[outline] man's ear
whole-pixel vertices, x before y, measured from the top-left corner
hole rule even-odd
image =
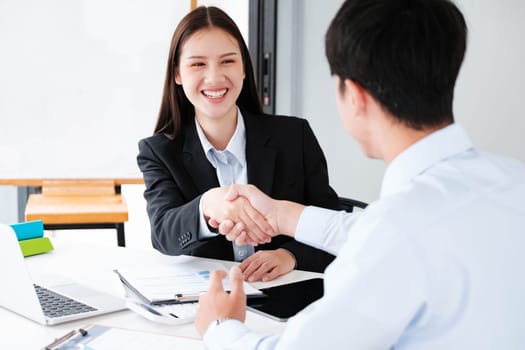
[[[364,88],[358,83],[350,79],[345,79],[344,83],[345,87],[345,94],[346,94],[345,98],[348,98],[353,108],[352,108],[357,114],[361,114],[366,108],[366,92]]]

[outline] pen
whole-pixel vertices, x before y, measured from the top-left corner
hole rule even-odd
[[[64,336],[57,338],[50,344],[45,347],[44,350],[57,350],[59,349],[68,342],[69,342],[78,338],[86,336],[88,332],[82,328],[81,328],[77,330],[73,330],[64,335]]]
[[[195,302],[199,300],[200,294],[188,294],[184,295],[179,293],[174,295],[176,301],[181,302]]]

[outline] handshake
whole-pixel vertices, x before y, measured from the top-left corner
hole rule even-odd
[[[288,201],[272,199],[253,185],[234,184],[228,187],[220,187],[211,189],[202,195],[202,211],[210,226],[215,228],[229,240],[239,245],[251,244],[256,245],[270,242],[273,236],[283,234],[293,237],[298,220],[304,206]]]

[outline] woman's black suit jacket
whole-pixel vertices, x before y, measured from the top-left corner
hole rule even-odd
[[[150,221],[153,247],[165,254],[174,255],[183,254],[229,260],[233,260],[232,244],[221,235],[202,241],[198,240],[199,224],[199,202],[202,194],[209,189],[219,186],[215,168],[207,160],[198,137],[195,124],[193,120],[185,125],[182,133],[173,140],[165,135],[157,135],[140,140],[137,161],[143,175],[146,188],[144,194]],[[255,115],[243,111],[246,131],[246,154],[248,183],[253,184],[273,198],[284,199],[308,205],[313,205],[328,208],[337,208],[337,193],[329,186],[326,159],[307,121],[301,118],[266,115]],[[293,253],[297,261],[297,269],[322,272],[334,257],[327,253],[298,242],[289,237],[281,235],[273,238],[270,243],[256,246],[256,250],[270,250],[282,247]]]

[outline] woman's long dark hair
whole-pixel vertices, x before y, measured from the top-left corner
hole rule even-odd
[[[173,77],[179,68],[181,48],[187,39],[193,34],[200,30],[208,28],[219,28],[230,34],[237,42],[241,52],[244,69],[245,77],[241,91],[236,104],[243,110],[254,113],[263,113],[256,87],[252,64],[248,49],[236,24],[225,12],[216,7],[206,7],[202,6],[193,10],[180,21],[172,37],[161,105],[157,122],[153,134],[166,134],[174,139],[180,134],[182,125],[190,118],[194,117],[194,107],[185,95],[182,86],[176,84]]]

